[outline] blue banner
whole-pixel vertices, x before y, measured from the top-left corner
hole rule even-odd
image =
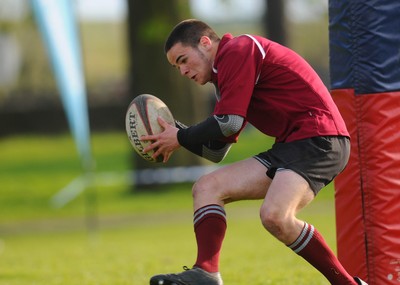
[[[92,162],[90,142],[90,132],[86,94],[85,82],[82,65],[79,37],[76,21],[75,13],[73,5],[76,2],[69,0],[31,0],[32,6],[37,19],[38,24],[42,34],[52,63],[56,79],[70,128],[74,138],[84,169],[90,170],[92,166]]]

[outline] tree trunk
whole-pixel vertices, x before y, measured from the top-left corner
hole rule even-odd
[[[265,28],[266,32],[268,38],[283,45],[288,45],[287,38],[287,29],[285,11],[286,4],[285,0],[266,0],[267,5],[266,6],[267,10],[265,14],[264,23]]]
[[[158,97],[168,105],[175,118],[184,123],[192,123],[204,115],[201,110],[207,110],[205,103],[199,96],[193,96],[192,92],[196,89],[191,82],[184,78],[175,70],[171,67],[166,58],[164,51],[164,42],[172,29],[185,15],[189,15],[189,8],[188,3],[176,0],[165,1],[161,0],[154,1],[128,0],[128,37],[129,41],[128,45],[130,58],[130,68],[129,72],[131,99],[142,93],[146,93],[154,95]],[[137,173],[144,169],[164,167],[198,165],[202,159],[181,148],[174,153],[167,164],[157,164],[148,162],[141,158],[137,154],[133,154],[134,167]],[[142,184],[141,181],[137,180],[137,184]]]

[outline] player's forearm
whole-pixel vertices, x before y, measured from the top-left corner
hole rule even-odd
[[[187,141],[179,141],[179,132],[182,130],[187,130],[188,127],[181,123],[177,121],[175,125],[179,128],[178,135],[178,140],[181,145],[193,153],[211,161],[216,163],[222,161],[228,152],[232,144],[217,140],[210,140],[203,142]]]
[[[232,144],[228,143],[223,143],[219,141],[210,141],[207,146],[205,143],[202,147],[202,157],[203,157],[213,162],[217,163],[223,160],[229,151],[231,147]]]
[[[240,131],[244,121],[243,117],[236,115],[225,115],[217,116],[215,115],[208,118],[204,121],[196,125],[189,127],[180,129],[178,132],[178,140],[181,145],[184,146],[192,144],[204,143],[213,140],[223,140],[228,137]]]

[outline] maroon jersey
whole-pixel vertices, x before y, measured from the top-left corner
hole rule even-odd
[[[276,138],[276,142],[286,142],[318,136],[349,136],[344,122],[328,90],[312,67],[300,56],[293,51],[263,37],[247,35],[236,37],[226,33],[221,40],[213,66],[213,76],[212,81],[216,87],[217,99],[214,114],[219,115],[233,114],[242,116],[248,122],[265,134]],[[237,135],[230,138],[232,142],[237,140]]]

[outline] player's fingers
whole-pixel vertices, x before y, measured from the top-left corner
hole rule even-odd
[[[167,125],[168,127],[169,125],[160,115],[157,119],[157,120],[161,127],[163,127],[163,129],[166,129]]]
[[[166,123],[166,121],[160,116],[158,116],[157,119],[159,124],[162,125]]]
[[[169,155],[164,155],[163,158],[163,163],[165,163],[169,160],[169,156],[171,155],[167,154]]]
[[[168,161],[171,156],[173,152],[166,152],[168,153],[164,153],[163,156],[163,163],[166,163]]]
[[[154,141],[143,149],[143,152],[146,153],[152,150],[153,150],[159,146],[159,142],[158,141]]]
[[[164,155],[162,156],[165,157],[165,154],[159,149],[158,149],[153,153],[152,157],[155,158],[156,158],[160,155]]]
[[[156,136],[154,135],[144,135],[140,137],[140,140],[143,141],[151,141],[156,140]]]
[[[156,142],[154,143],[153,144],[153,148],[154,152],[152,156],[153,158],[157,158],[158,156],[162,155],[163,159],[163,162],[167,162],[168,161],[170,156],[171,156],[172,151],[171,151],[167,148],[161,145],[163,144]],[[145,148],[144,152],[146,150]]]

